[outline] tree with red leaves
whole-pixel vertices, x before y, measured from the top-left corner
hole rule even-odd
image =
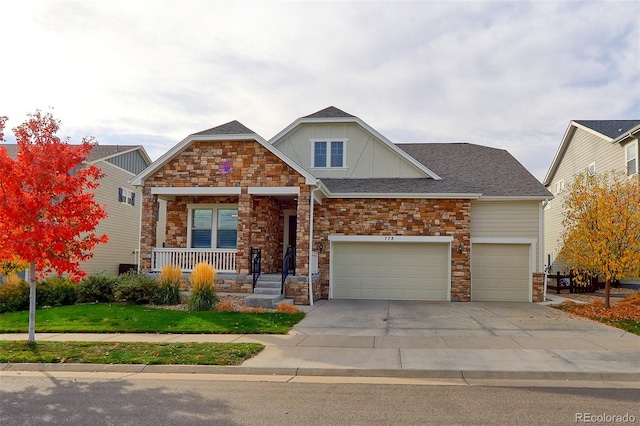
[[[92,190],[98,187],[98,181],[103,175],[99,167],[83,164],[95,143],[92,138],[84,138],[80,145],[72,145],[55,136],[61,124],[49,113],[43,114],[39,111],[29,115],[27,121],[13,130],[18,147],[17,158],[13,160],[0,145],[0,261],[18,258],[30,265],[30,298],[29,343],[35,343],[35,280],[49,273],[66,274],[77,281],[86,273],[80,269],[80,262],[91,258],[93,248],[98,244],[107,242],[107,235],[96,235],[94,231],[100,220],[106,217],[106,212],[102,206],[95,202]],[[4,141],[3,131],[7,117],[0,117],[0,141]]]

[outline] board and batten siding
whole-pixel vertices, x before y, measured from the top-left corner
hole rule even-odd
[[[393,178],[397,177],[412,178],[426,177],[424,173],[415,166],[395,152],[384,143],[360,126],[353,123],[319,123],[317,124],[303,124],[281,139],[274,142],[274,146],[317,178]],[[347,139],[346,146],[346,167],[337,169],[313,168],[311,163],[313,146],[310,140],[321,140],[323,139],[330,140],[334,139],[339,140]]]
[[[585,171],[594,161],[596,174],[614,170],[625,171],[625,149],[618,144],[612,144],[607,140],[581,128],[576,128],[571,136],[563,154],[559,165],[548,188],[555,198],[547,204],[544,210],[545,218],[545,260],[548,254],[551,258],[552,272],[565,270],[564,264],[557,259],[561,246],[560,240],[564,228],[562,224],[563,214],[563,204],[566,191],[576,175]],[[565,191],[558,193],[556,187],[559,181],[564,181]]]
[[[471,238],[495,238],[536,240],[536,263],[534,271],[543,271],[543,265],[538,254],[540,241],[541,201],[472,201],[471,206]]]
[[[96,245],[93,258],[81,264],[81,268],[88,274],[95,274],[104,273],[110,275],[117,275],[119,264],[136,264],[136,251],[139,245],[139,231],[141,200],[141,193],[127,183],[134,175],[107,162],[103,161],[96,164],[105,175],[99,182],[100,186],[95,190],[95,200],[106,208],[108,216],[99,223],[95,231],[98,235],[106,234],[110,237],[107,244]],[[119,202],[118,198],[120,186],[136,193],[135,206]]]

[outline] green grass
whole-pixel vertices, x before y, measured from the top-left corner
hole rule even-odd
[[[84,304],[36,310],[36,332],[74,333],[78,332],[97,333],[201,333],[224,334],[285,334],[304,317],[304,313],[292,314],[267,312],[261,313],[219,312],[215,311],[199,312],[189,312],[120,304]],[[0,314],[0,333],[26,333],[28,329],[28,311]]]
[[[152,343],[84,342],[37,342],[31,345],[24,341],[0,341],[0,363],[74,363],[119,364],[144,364],[148,365],[159,364],[218,365],[239,365],[245,360],[252,357],[263,349],[264,345],[253,343]]]
[[[596,319],[606,324],[625,330],[629,332],[640,336],[640,322],[628,319],[621,320]]]

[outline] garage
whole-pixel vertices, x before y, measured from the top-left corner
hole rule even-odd
[[[425,300],[444,301],[449,300],[450,262],[450,244],[439,242],[403,242],[400,236],[393,241],[345,241],[333,242],[331,248],[331,275],[332,297],[338,299],[375,299],[398,300]]]
[[[530,261],[531,263],[530,244],[473,244],[471,256],[471,301],[530,301],[531,274]]]

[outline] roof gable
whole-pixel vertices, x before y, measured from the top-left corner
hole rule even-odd
[[[355,117],[355,116],[347,113],[333,106],[329,106],[329,107],[304,117],[302,118],[334,118]]]
[[[574,120],[574,122],[611,139],[616,139],[636,126],[640,125],[640,120]]]

